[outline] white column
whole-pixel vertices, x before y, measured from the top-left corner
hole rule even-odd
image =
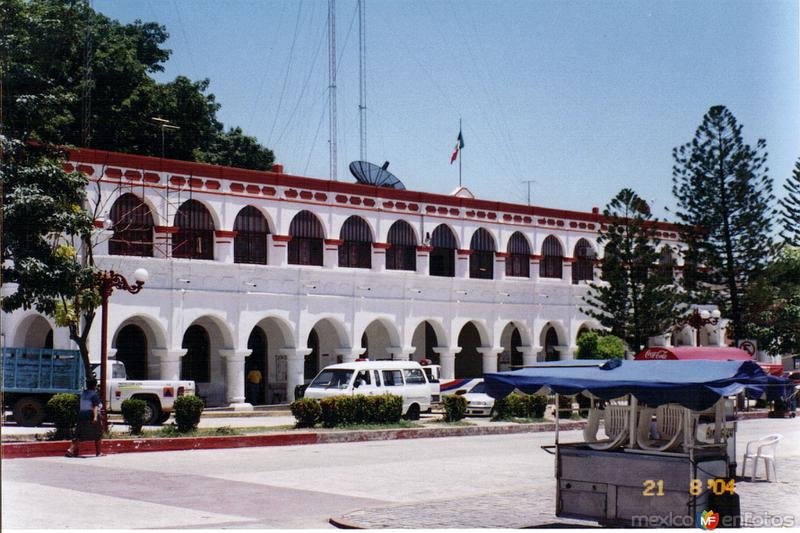
[[[248,411],[253,410],[252,405],[245,402],[245,387],[244,380],[245,376],[244,371],[246,357],[251,354],[251,350],[224,350],[219,350],[220,355],[225,361],[226,391],[226,399],[231,407],[236,411]]]
[[[372,243],[372,255],[371,259],[372,263],[371,271],[382,272],[386,270],[386,253],[391,244],[385,243]]]
[[[448,380],[456,379],[454,376],[455,372],[455,355],[460,352],[462,348],[460,347],[451,348],[447,347],[434,347],[433,351],[440,355],[441,379]]]
[[[508,257],[507,253],[500,252],[496,252],[494,260],[493,279],[498,280],[504,280],[506,273],[506,262]]]
[[[559,346],[554,346],[559,354],[559,360],[573,360],[575,351],[577,351],[577,346],[561,345],[557,345]]]
[[[473,251],[469,250],[456,250],[455,257],[455,278],[469,278],[469,269],[470,257]]]
[[[186,349],[171,350],[163,349],[154,349],[150,352],[160,360],[160,380],[181,380],[181,358],[187,353]]]
[[[311,348],[295,349],[287,348],[278,351],[279,353],[286,356],[287,360],[287,386],[286,396],[288,403],[295,399],[294,393],[296,386],[304,384],[304,357],[312,352]]]
[[[366,348],[357,347],[359,348],[346,348],[338,349],[334,350],[334,354],[341,357],[343,363],[352,362],[357,359],[366,352]]]
[[[214,257],[216,261],[232,264],[234,263],[234,240],[237,233],[236,231],[217,230],[214,232],[215,236],[215,246]]]
[[[404,360],[402,361],[410,360],[412,355],[415,351],[415,348],[407,346],[405,347],[399,347],[391,346],[386,348],[387,352],[391,354],[393,360]]]
[[[519,346],[517,349],[522,353],[523,359],[523,365],[528,366],[536,363],[538,359],[537,358],[537,354],[542,350],[542,346]]]
[[[532,255],[530,263],[530,276],[532,281],[536,282],[539,280],[540,268],[540,262],[541,256],[536,255]]]
[[[325,239],[323,247],[323,266],[326,268],[334,268],[338,267],[339,255],[338,256],[339,246],[344,243],[342,240],[334,239]]]
[[[172,256],[172,234],[178,231],[178,227],[168,226],[155,226],[154,229],[153,258],[167,258]]]
[[[574,259],[572,258],[564,258],[563,264],[562,275],[562,280],[568,283],[572,283],[572,274]]]
[[[430,263],[430,252],[432,249],[432,247],[424,246],[418,246],[416,254],[416,270],[417,274],[424,275],[429,275]]]
[[[271,266],[277,266],[284,267],[288,265],[288,246],[291,236],[285,235],[277,235],[269,234],[267,237],[267,244],[268,248],[267,255],[267,264]]]
[[[476,349],[482,355],[483,365],[483,370],[484,374],[489,373],[496,373],[498,366],[498,354],[503,351],[503,347],[480,347]]]

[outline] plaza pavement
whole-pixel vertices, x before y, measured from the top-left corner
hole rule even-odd
[[[374,527],[512,527],[563,524],[553,516],[553,458],[539,447],[552,442],[552,433],[524,434],[278,447],[114,455],[97,458],[73,459],[59,457],[3,460],[2,479],[2,527],[7,528],[312,528],[329,527],[328,518],[335,517]],[[796,420],[760,420],[741,422],[739,455],[746,441],[768,433],[780,432],[785,436],[778,453],[778,483],[736,482],[745,513],[798,514],[796,496],[800,483],[800,423]],[[563,440],[578,439],[579,432],[563,432]]]

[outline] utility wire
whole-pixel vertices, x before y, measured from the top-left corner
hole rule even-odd
[[[298,5],[297,14],[293,36],[287,60],[286,71],[284,75],[281,91],[279,96],[278,105],[273,117],[273,121],[271,126],[267,144],[272,146],[272,137],[282,105],[283,99],[285,94],[287,83],[293,60],[293,56],[298,34],[300,18],[302,9],[303,1],[299,0]]]

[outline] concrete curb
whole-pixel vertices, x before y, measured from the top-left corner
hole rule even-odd
[[[540,423],[493,426],[468,426],[409,429],[299,432],[238,436],[164,438],[152,439],[106,439],[103,444],[103,451],[107,454],[232,448],[342,443],[421,438],[439,438],[446,437],[496,435],[554,431],[555,423]],[[53,441],[49,442],[27,442],[2,444],[2,459],[62,456],[69,446],[69,441]],[[571,421],[560,424],[562,430],[581,429],[586,423],[582,421]],[[82,450],[90,454],[94,452],[94,444],[90,442],[82,443]]]

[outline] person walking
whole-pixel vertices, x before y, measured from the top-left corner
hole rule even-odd
[[[261,404],[260,397],[261,385],[263,378],[261,371],[255,366],[253,366],[247,375],[247,379],[249,402],[253,405]]]
[[[89,378],[86,382],[86,389],[80,393],[79,401],[78,422],[75,436],[65,456],[68,457],[80,457],[80,442],[91,441],[92,439],[95,443],[96,456],[102,456],[102,426],[100,422],[99,411],[99,407],[101,403],[100,397],[97,391],[97,380],[93,378]]]

